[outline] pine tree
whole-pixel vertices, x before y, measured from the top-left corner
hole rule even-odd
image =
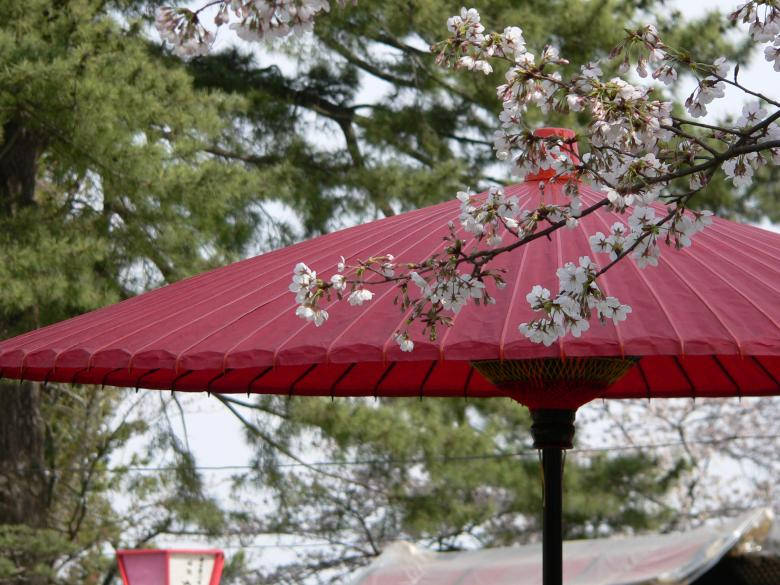
[[[223,121],[243,109],[242,99],[196,90],[180,62],[161,58],[133,20],[120,24],[111,12],[116,6],[90,0],[36,2],[11,1],[0,4],[0,53],[3,63],[0,80],[0,336],[5,338],[127,297],[139,291],[243,256],[262,228],[263,188],[274,168],[248,170],[215,157],[210,151],[230,144],[230,129]],[[135,415],[118,419],[123,394],[90,387],[3,383],[0,389],[0,576],[2,583],[99,582],[105,574],[104,544],[136,544],[167,528],[165,524],[188,520],[214,527],[213,507],[193,490],[176,506],[146,526],[151,532],[122,533],[127,526],[113,510],[107,495],[125,478],[106,473],[108,457],[132,437],[150,428]],[[146,485],[149,505],[171,497],[171,482],[162,478]],[[193,503],[207,513],[195,518]]]
[[[246,117],[249,130],[240,151],[224,155],[261,166],[282,156],[294,170],[279,197],[300,216],[306,238],[344,225],[442,201],[464,188],[481,189],[491,184],[508,182],[507,166],[497,163],[491,143],[500,107],[494,92],[505,71],[498,70],[486,77],[439,68],[428,47],[446,36],[445,20],[455,9],[444,3],[431,0],[401,3],[360,2],[317,19],[312,39],[294,39],[253,47],[260,55],[243,50],[226,51],[192,60],[190,68],[199,86],[218,89],[248,98],[250,105]],[[735,48],[725,40],[726,24],[716,12],[689,23],[663,3],[613,0],[605,2],[492,2],[480,12],[488,27],[520,22],[527,37],[540,47],[547,43],[557,45],[563,54],[574,57],[570,70],[603,56],[621,39],[625,27],[635,20],[653,20],[669,43],[686,48],[703,60],[727,54],[741,62],[748,57],[749,43]],[[529,111],[525,119],[530,128],[540,125],[581,128],[585,117],[552,113],[543,119],[538,111]],[[717,193],[719,211],[732,210],[736,203],[731,190]]]

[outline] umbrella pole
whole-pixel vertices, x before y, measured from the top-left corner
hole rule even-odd
[[[575,410],[566,410],[541,409],[531,411],[533,423],[531,429],[534,442],[534,447],[541,450],[542,460],[544,504],[543,509],[543,541],[542,545],[543,569],[543,585],[562,585],[562,566],[563,562],[562,551],[562,504],[563,450],[572,447]]]
[[[543,520],[543,585],[562,585],[562,449],[556,448],[543,448],[542,453],[543,481],[544,487]]]

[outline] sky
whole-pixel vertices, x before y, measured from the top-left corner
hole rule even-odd
[[[194,394],[183,397],[186,415],[187,438],[198,463],[201,467],[244,466],[249,464],[252,454],[245,444],[242,427],[239,421],[214,399],[202,394]],[[775,98],[780,97],[780,86],[777,82],[777,75],[763,58],[763,54],[756,54],[747,67],[743,68],[740,76],[742,84]],[[689,1],[678,0],[672,4],[680,8],[687,17],[695,17],[710,9],[717,8],[724,12],[733,10],[737,3],[731,0]],[[739,112],[746,99],[734,88],[729,88],[725,99],[713,103],[707,120],[714,121],[729,112]],[[227,481],[232,470],[214,470],[204,472],[207,482],[224,497],[230,497]],[[264,539],[257,542],[257,552],[264,552],[264,557],[280,561],[286,554],[284,548],[273,548],[275,541]],[[383,83],[367,78],[366,88],[357,100],[361,102],[369,101],[387,90]],[[261,64],[269,64],[272,59],[284,69],[294,68],[294,62],[256,51],[257,57]],[[178,547],[199,546],[205,544],[200,540],[171,539],[157,543]],[[223,32],[218,38],[217,48],[238,40]],[[692,82],[684,86],[679,97],[684,98],[694,86]],[[599,432],[590,432],[588,440],[595,444],[599,442]],[[129,456],[136,444],[114,462],[116,463]],[[181,421],[176,421],[180,435],[184,436]],[[285,213],[284,209],[274,209],[275,213]],[[317,459],[316,454],[311,454],[312,461]],[[227,554],[233,548],[225,547]],[[249,46],[239,41],[244,47]]]

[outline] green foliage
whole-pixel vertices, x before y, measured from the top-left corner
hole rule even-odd
[[[120,24],[111,5],[93,0],[10,2],[0,3],[0,266],[0,337],[4,338],[111,303],[158,284],[237,259],[262,238],[261,208],[272,169],[251,168],[213,153],[229,147],[233,135],[229,120],[244,108],[242,99],[196,89],[181,62],[163,58],[132,20]],[[46,389],[0,385],[0,433],[9,441],[0,452],[0,499],[15,499],[0,516],[0,571],[4,583],[29,582],[35,575],[39,583],[108,583],[115,573],[109,547],[141,545],[161,533],[194,527],[212,535],[222,527],[222,510],[204,494],[190,455],[162,442],[151,446],[147,458],[174,451],[176,468],[165,477],[145,478],[125,470],[109,472],[109,459],[131,441],[145,435],[170,435],[169,424],[146,424],[122,392],[54,384]],[[129,489],[135,506],[126,518],[117,507],[116,494]]]
[[[63,3],[39,2],[4,2],[0,14],[5,26],[0,31],[0,126],[2,130],[3,182],[0,223],[3,288],[1,307],[3,336],[118,300],[145,287],[238,259],[257,235],[261,220],[258,205],[267,194],[264,172],[210,155],[230,141],[230,128],[223,122],[243,106],[240,99],[195,90],[180,63],[159,58],[133,27],[123,29],[107,14],[105,4],[86,0]],[[31,180],[32,190],[17,186]]]
[[[0,583],[14,582],[21,578],[29,582],[46,581],[56,578],[54,568],[39,560],[63,555],[77,553],[77,546],[57,531],[49,529],[34,529],[28,526],[3,524],[0,528]]]
[[[490,76],[440,69],[427,48],[446,35],[445,19],[460,6],[424,0],[402,3],[359,2],[356,6],[334,10],[316,23],[314,40],[291,41],[265,47],[259,58],[231,51],[194,60],[190,66],[198,86],[218,89],[247,98],[246,120],[252,131],[235,156],[241,160],[255,160],[260,167],[281,158],[288,163],[289,173],[278,192],[279,198],[293,206],[302,221],[306,237],[342,226],[344,215],[351,222],[443,201],[463,187],[482,188],[492,182],[509,180],[505,166],[496,164],[491,143],[500,107],[494,91],[505,73],[500,67]],[[669,40],[704,60],[723,54],[744,61],[748,45],[732,47],[726,33],[734,27],[714,12],[694,21],[685,21],[679,13],[670,13],[665,2],[634,2],[615,0],[596,2],[562,1],[493,2],[479,9],[487,29],[520,24],[530,47],[538,52],[548,43],[560,46],[562,54],[571,60],[570,71],[604,56],[620,40],[626,27],[655,20]],[[553,125],[581,128],[585,120],[581,115],[541,114],[533,109],[525,115],[528,126]],[[741,197],[731,195],[723,205],[735,207]]]

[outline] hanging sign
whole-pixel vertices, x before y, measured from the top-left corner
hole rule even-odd
[[[146,549],[148,550],[118,550],[117,555],[119,569],[124,585],[219,585],[224,559],[223,551],[213,550]]]

